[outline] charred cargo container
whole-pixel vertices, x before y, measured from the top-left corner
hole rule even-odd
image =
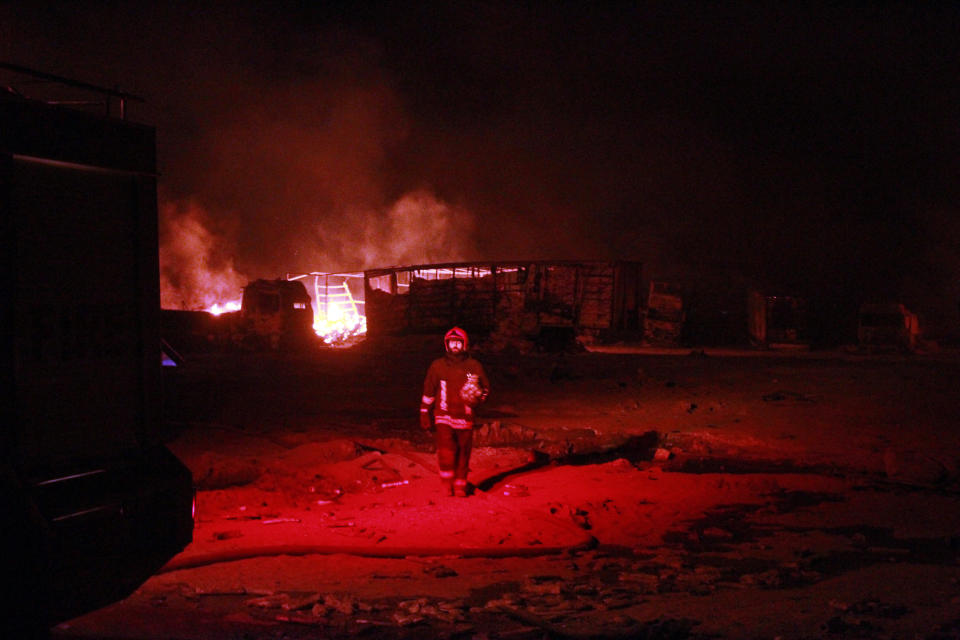
[[[471,262],[422,265],[369,270],[364,273],[368,335],[438,332],[456,324],[495,340],[510,341],[516,338],[537,341],[543,344],[561,343],[573,337],[589,340],[624,336],[639,337],[642,332],[641,315],[641,263],[629,261],[608,262],[594,261],[518,261],[514,262]]]
[[[0,93],[0,222],[7,247],[0,268],[2,319],[3,430],[0,434],[0,501],[4,560],[2,583],[7,614],[0,621],[5,637],[18,637],[125,597],[191,541],[193,526],[193,491],[190,471],[167,450],[160,438],[161,358],[154,129],[123,121]]]
[[[899,303],[863,303],[858,312],[858,341],[860,350],[871,351],[898,350],[908,352],[916,351],[921,335],[921,330],[918,316]]]
[[[682,287],[676,283],[659,281],[650,281],[646,312],[644,318],[644,343],[654,346],[675,347],[679,345],[686,313]]]
[[[776,295],[763,293],[752,289],[748,294],[747,303],[748,327],[751,344],[760,348],[777,350],[792,349],[808,349],[810,345],[808,334],[808,313],[805,299],[790,295]]]

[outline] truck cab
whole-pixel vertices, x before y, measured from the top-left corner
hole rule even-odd
[[[861,350],[872,352],[877,351],[893,351],[912,352],[916,351],[921,334],[920,324],[917,316],[901,303],[863,303],[858,312],[858,340]]]
[[[298,281],[258,279],[247,284],[243,291],[240,315],[240,342],[249,348],[294,349],[317,341],[312,328],[313,316],[310,298],[303,283]]]

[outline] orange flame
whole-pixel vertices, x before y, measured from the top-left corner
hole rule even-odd
[[[315,285],[314,331],[328,344],[342,344],[352,338],[366,334],[367,327],[365,315],[361,314],[358,307],[364,301],[359,301],[354,298],[346,282],[342,283],[333,287],[325,287],[321,290],[319,283]]]
[[[238,301],[230,301],[223,304],[216,303],[209,307],[206,311],[217,316],[223,314],[223,313],[239,311],[241,308],[241,301],[237,300]]]

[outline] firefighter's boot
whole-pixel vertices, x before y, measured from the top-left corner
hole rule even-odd
[[[449,476],[445,474],[447,473],[442,471],[440,473],[440,481],[442,490],[445,495],[452,496],[455,494],[455,490],[454,481],[452,475],[452,471]]]
[[[467,497],[467,483],[465,479],[456,479],[453,484],[453,495],[457,497],[461,497],[463,498]]]

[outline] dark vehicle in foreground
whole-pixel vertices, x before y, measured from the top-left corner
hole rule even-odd
[[[3,418],[0,434],[0,505],[2,521],[4,615],[0,625],[2,638],[42,635],[48,627],[127,596],[192,540],[194,496],[190,472],[163,444],[160,435],[162,377],[159,320],[155,130],[123,120],[52,105],[9,92],[0,95],[0,222],[7,247],[0,268],[3,328],[2,336]]]

